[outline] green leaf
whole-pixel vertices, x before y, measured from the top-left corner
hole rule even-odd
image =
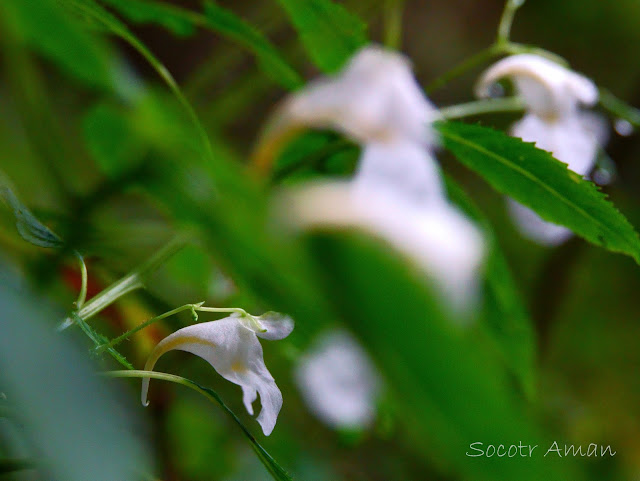
[[[189,36],[196,32],[196,28],[193,22],[185,16],[182,10],[161,2],[148,1],[144,0],[101,0],[102,2],[111,6],[128,19],[133,22],[142,24],[149,23],[154,23],[162,26],[168,30],[179,36]]]
[[[0,22],[4,24],[4,28],[15,37],[57,64],[64,70],[90,86],[104,88],[113,88],[115,77],[113,68],[115,64],[111,53],[106,44],[97,37],[80,27],[78,23],[52,0],[41,0],[37,1],[0,1]]]
[[[255,28],[238,17],[232,12],[208,1],[205,6],[206,27],[236,42],[254,53],[263,71],[280,84],[289,89],[294,89],[302,85],[302,79],[294,69],[284,61],[275,47]]]
[[[499,481],[552,479],[559,480],[576,478],[573,463],[565,459],[558,462],[542,456],[512,463],[493,458],[475,458],[467,456],[471,443],[478,442],[510,445],[526,439],[526,443],[545,445],[544,436],[527,409],[516,398],[489,347],[468,328],[462,329],[449,319],[419,273],[398,256],[390,254],[384,245],[362,235],[319,232],[308,236],[308,243],[315,255],[318,269],[324,273],[325,297],[335,303],[344,322],[348,324],[363,342],[383,373],[399,405],[398,415],[410,437],[407,441],[419,454],[430,460],[444,472],[456,479],[478,479]]]
[[[442,136],[444,144],[462,163],[482,176],[498,191],[511,197],[534,210],[545,220],[565,226],[592,243],[612,251],[627,254],[640,263],[640,241],[634,229],[626,219],[607,199],[594,184],[568,169],[566,165],[556,160],[547,152],[535,148],[533,144],[526,143],[489,128],[454,122],[438,122],[436,127]]]
[[[240,18],[229,10],[223,8],[212,2],[204,2],[204,15],[199,13],[162,2],[143,0],[101,0],[111,6],[130,21],[137,23],[156,23],[180,35],[190,35],[199,27],[209,29],[238,44],[250,51],[256,58],[262,70],[275,81],[287,89],[293,89],[302,85],[302,80],[298,74],[282,57],[276,48],[257,29]]]
[[[64,244],[61,238],[39,221],[23,203],[19,199],[15,193],[9,180],[4,173],[0,172],[0,199],[11,208],[15,217],[17,229],[23,239],[37,246],[47,248],[60,248]]]
[[[339,70],[354,53],[368,42],[366,31],[366,24],[356,16],[347,11],[344,7],[330,0],[277,0],[287,13],[292,23],[298,32],[302,42],[308,54],[317,67],[328,74]]]
[[[520,293],[517,289],[506,259],[498,242],[492,227],[462,189],[449,178],[446,178],[448,197],[482,228],[489,247],[489,252],[484,271],[485,279],[484,315],[482,321],[489,334],[495,340],[507,368],[511,370],[529,398],[533,396],[535,388],[535,366],[536,338],[532,321],[526,309]]]

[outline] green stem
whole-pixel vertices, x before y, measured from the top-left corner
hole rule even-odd
[[[629,105],[615,96],[607,89],[601,88],[600,90],[599,101],[602,107],[614,116],[627,121],[637,128],[640,128],[640,109],[638,109]]]
[[[151,378],[176,383],[189,388],[199,393],[211,401],[219,405],[232,419],[239,427],[250,442],[252,447],[265,467],[276,480],[291,481],[291,477],[259,443],[230,408],[228,407],[217,393],[211,389],[203,387],[192,381],[179,376],[151,371],[133,370],[125,371],[110,371],[101,373],[105,376],[115,378]]]
[[[524,104],[520,98],[516,97],[509,97],[505,98],[501,98],[481,100],[471,102],[447,107],[440,109],[440,113],[446,120],[455,119],[484,114],[508,112],[518,112],[523,110]]]
[[[197,316],[196,312],[234,313],[236,312],[246,316],[248,315],[244,309],[238,308],[225,308],[203,307],[204,301],[203,302],[192,304],[187,304],[174,309],[155,317],[151,318],[107,343],[96,346],[96,352],[100,352],[113,347],[118,344],[127,339],[132,335],[144,329],[150,325],[158,321],[187,310],[191,310],[197,321]]]
[[[100,23],[135,49],[152,67],[173,93],[192,121],[200,137],[207,156],[213,161],[214,159],[214,152],[207,134],[194,109],[169,71],[138,38],[129,31],[126,26],[106,12],[101,11],[96,5],[88,5],[81,1],[73,0],[75,5],[92,18]]]
[[[179,251],[188,243],[184,236],[178,236],[166,245],[152,257],[131,272],[109,286],[83,305],[74,315],[85,321],[92,317],[117,300],[128,293],[144,286],[144,280],[167,260]],[[60,325],[59,330],[64,330],[75,322],[69,317]]]
[[[496,44],[507,44],[510,40],[511,29],[515,14],[520,7],[524,4],[525,0],[507,0],[500,20],[496,42]]]
[[[385,16],[384,30],[384,45],[391,49],[398,50],[401,48],[402,40],[402,24],[404,8],[404,0],[386,0],[384,12]]]
[[[88,274],[86,265],[82,256],[79,252],[76,251],[75,254],[78,259],[81,273],[81,286],[78,298],[75,303],[76,308],[79,309],[84,305],[86,299],[87,291]]]

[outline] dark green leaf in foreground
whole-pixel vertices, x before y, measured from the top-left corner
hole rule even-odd
[[[99,38],[85,30],[53,0],[17,1],[0,1],[0,25],[5,36],[7,30],[15,37],[58,65],[64,70],[92,87],[111,88],[114,83],[113,58],[107,46]]]
[[[461,188],[449,178],[446,178],[448,197],[482,228],[488,245],[488,254],[484,270],[484,315],[482,319],[483,325],[496,344],[508,369],[512,371],[527,396],[533,396],[535,384],[535,361],[536,339],[532,321],[526,309],[501,248],[491,226]]]
[[[435,125],[442,136],[444,145],[465,165],[485,178],[496,190],[511,197],[534,210],[545,220],[565,226],[592,243],[612,251],[627,254],[640,263],[640,241],[634,229],[626,219],[607,199],[594,184],[568,169],[566,165],[556,160],[548,153],[518,139],[512,138],[501,132],[488,128],[454,122],[440,122]]]
[[[368,42],[366,31],[366,24],[360,19],[332,0],[276,0],[283,7],[297,31],[306,50],[311,59],[322,71],[331,73],[340,69],[344,64],[357,50]]]
[[[577,479],[573,462],[567,459],[557,460],[542,457],[508,461],[504,459],[466,456],[471,443],[478,442],[511,445],[523,440],[527,443],[544,445],[544,438],[531,415],[510,389],[501,366],[497,363],[484,342],[449,320],[418,273],[398,257],[389,253],[381,244],[361,236],[316,232],[307,239],[325,279],[325,296],[335,303],[344,320],[358,336],[382,371],[399,405],[398,416],[410,438],[406,440],[422,456],[430,460],[455,479],[526,481]]]
[[[31,243],[40,247],[51,248],[57,248],[62,247],[63,241],[52,231],[38,220],[31,212],[19,199],[15,193],[8,178],[0,171],[0,199],[11,208],[15,217],[17,229],[23,239]]]

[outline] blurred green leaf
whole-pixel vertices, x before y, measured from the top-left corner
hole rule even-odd
[[[114,87],[115,73],[115,62],[108,47],[101,39],[85,30],[53,0],[40,0],[36,1],[0,1],[0,21],[3,25],[3,31],[11,33],[13,37],[25,43],[89,86],[107,89]]]
[[[286,12],[297,31],[308,54],[317,67],[328,74],[339,70],[350,57],[361,47],[368,43],[366,31],[368,27],[361,19],[348,11],[341,5],[331,0],[277,0]]]
[[[535,363],[536,339],[532,321],[528,313],[492,227],[462,189],[449,178],[446,178],[448,197],[482,227],[489,246],[489,252],[484,271],[485,279],[485,296],[484,300],[485,314],[483,321],[501,351],[507,368],[513,371],[527,396],[532,397],[535,389]]]
[[[3,391],[14,404],[39,464],[43,478],[70,481],[105,481],[139,479],[149,468],[149,460],[141,441],[144,437],[144,424],[126,413],[132,407],[102,380],[97,379],[86,356],[86,350],[80,349],[68,338],[54,332],[52,325],[62,314],[32,292],[18,286],[14,276],[0,269],[0,304],[3,310],[0,340],[0,382]]]
[[[16,220],[16,226],[18,231],[23,239],[37,246],[47,248],[61,248],[65,243],[51,230],[37,219],[31,212],[19,199],[15,193],[10,182],[4,173],[0,171],[0,199],[8,205],[12,210]]]
[[[550,459],[532,457],[524,462],[507,462],[503,459],[468,457],[470,443],[517,444],[524,439],[527,444],[543,444],[543,437],[528,412],[509,389],[504,374],[482,343],[446,317],[418,272],[397,256],[388,254],[381,244],[361,235],[317,232],[308,236],[308,244],[315,254],[318,266],[324,271],[326,296],[335,303],[345,321],[358,335],[383,373],[401,405],[399,415],[412,439],[406,440],[421,455],[430,459],[445,472],[452,473],[464,479],[538,481],[542,479],[557,480],[576,479],[572,462],[565,459],[559,462]]]
[[[101,0],[114,8],[130,21],[137,23],[156,23],[180,35],[191,35],[198,27],[207,28],[239,44],[254,54],[262,70],[274,80],[287,89],[293,89],[302,85],[302,80],[298,74],[282,57],[276,48],[257,29],[240,18],[231,11],[221,7],[210,1],[204,2],[204,14],[192,11],[162,2],[145,0]]]
[[[439,122],[436,127],[442,135],[444,144],[462,163],[482,176],[498,191],[533,209],[545,220],[565,226],[592,243],[612,251],[627,254],[640,263],[640,241],[636,232],[627,220],[607,199],[593,183],[584,179],[546,152],[538,149],[532,144],[510,137],[503,133],[489,128],[454,122]]]
[[[196,30],[194,23],[184,15],[183,10],[168,4],[161,2],[141,0],[100,0],[104,3],[109,5],[131,21],[137,23],[154,23],[162,26],[179,36],[191,36]]]
[[[277,49],[255,28],[237,16],[232,12],[219,6],[213,2],[207,0],[205,7],[206,26],[238,43],[254,53],[262,69],[273,79],[286,88],[293,89],[301,86],[303,82],[299,75],[281,56]]]

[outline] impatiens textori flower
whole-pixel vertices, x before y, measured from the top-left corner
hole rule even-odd
[[[331,427],[347,429],[360,429],[368,427],[374,421],[376,410],[376,402],[381,390],[381,380],[371,360],[353,337],[345,330],[333,330],[322,335],[314,344],[309,351],[301,357],[295,371],[295,379],[304,399],[314,414]]]
[[[448,201],[438,164],[433,155],[435,135],[429,124],[440,115],[424,95],[413,76],[409,61],[402,55],[375,47],[366,47],[356,54],[338,75],[313,82],[306,88],[287,98],[263,140],[259,162],[273,155],[272,149],[292,131],[303,127],[330,128],[340,131],[363,146],[356,176],[349,182],[326,182],[295,190],[286,199],[286,208],[294,212],[288,217],[304,227],[323,226],[343,228],[359,227],[383,239],[419,265],[453,307],[467,307],[472,299],[484,254],[484,240],[479,230]]]
[[[502,59],[487,70],[479,80],[476,91],[477,96],[487,96],[492,85],[504,77],[512,79],[518,93],[524,101],[527,112],[523,118],[512,126],[510,134],[529,142],[535,142],[538,148],[549,151],[559,160],[567,164],[569,169],[583,176],[588,175],[595,165],[598,147],[605,141],[606,129],[593,113],[582,111],[581,106],[593,106],[598,100],[598,90],[591,80],[540,56],[529,54],[521,54]],[[571,231],[561,226],[544,221],[534,211],[510,199],[509,208],[520,230],[531,239],[543,244],[554,245],[561,243],[571,236]]]
[[[259,394],[262,408],[257,420],[261,425],[265,435],[269,435],[274,427],[283,402],[282,395],[273,378],[265,366],[262,347],[258,339],[278,340],[287,337],[293,329],[293,322],[291,318],[270,312],[258,317],[237,313],[220,320],[196,324],[181,329],[162,340],[155,348],[146,363],[145,370],[152,370],[158,358],[168,351],[175,350],[187,351],[203,358],[224,378],[240,386],[243,392],[243,402],[249,414],[253,415],[253,403]],[[141,400],[144,405],[148,405],[147,397],[149,378],[144,378],[142,382]]]

